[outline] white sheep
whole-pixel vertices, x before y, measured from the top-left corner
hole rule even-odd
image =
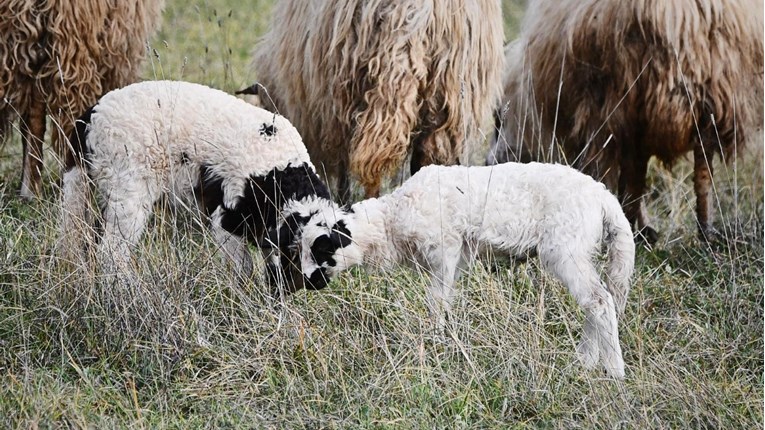
[[[490,167],[430,166],[422,169],[391,194],[362,201],[346,210],[325,199],[308,198],[285,205],[280,229],[269,232],[269,236],[292,261],[299,261],[304,283],[315,289],[324,287],[331,278],[351,266],[361,264],[385,269],[395,263],[416,262],[433,273],[427,296],[431,312],[439,327],[443,328],[454,297],[454,284],[461,271],[471,263],[478,250],[487,248],[514,255],[536,250],[544,267],[560,280],[585,311],[584,336],[577,349],[583,364],[590,369],[600,360],[611,375],[621,379],[625,374],[617,327],[617,311],[623,313],[633,270],[635,246],[631,229],[618,201],[602,184],[564,165],[509,163]],[[607,283],[601,281],[595,260],[602,242],[610,243]]]
[[[192,83],[168,81],[151,81],[134,84],[106,94],[78,120],[70,142],[77,157],[67,168],[63,182],[61,232],[63,253],[80,253],[83,245],[82,221],[91,226],[87,203],[91,185],[95,190],[103,218],[103,228],[97,254],[103,269],[123,280],[131,277],[130,261],[131,249],[139,241],[156,202],[163,196],[180,207],[202,207],[209,217],[214,238],[244,276],[249,278],[253,268],[246,241],[258,244],[264,233],[275,226],[283,204],[289,199],[316,196],[329,197],[327,189],[317,176],[298,132],[285,118],[253,106],[224,92]]]

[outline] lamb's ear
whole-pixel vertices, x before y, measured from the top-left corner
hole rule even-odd
[[[330,235],[330,239],[334,245],[335,245],[339,248],[344,248],[352,243],[351,233],[346,226],[344,221],[340,220],[334,226]]]

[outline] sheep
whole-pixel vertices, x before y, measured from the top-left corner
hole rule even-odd
[[[535,251],[544,267],[561,281],[585,312],[584,336],[577,349],[583,364],[591,369],[600,359],[611,376],[624,377],[624,364],[618,337],[617,314],[624,311],[634,266],[635,245],[631,228],[617,200],[603,184],[565,165],[507,163],[490,167],[430,166],[422,169],[389,195],[365,200],[344,209],[326,200],[310,197],[285,204],[280,227],[269,232],[269,238],[301,271],[303,284],[320,290],[336,275],[354,265],[388,268],[395,263],[416,262],[433,274],[427,295],[430,311],[439,328],[443,328],[454,297],[454,285],[461,271],[470,265],[479,249],[488,249],[513,255]],[[594,260],[603,241],[609,243],[607,277],[605,285],[600,278]]]
[[[649,242],[656,242],[659,233],[650,225],[643,200],[646,192],[646,174],[649,158],[656,157],[668,168],[686,152],[693,152],[697,223],[701,238],[714,238],[712,189],[713,159],[717,152],[727,161],[737,154],[762,121],[763,6],[752,0],[710,0],[671,2],[660,0],[536,0],[529,5],[519,38],[507,47],[503,101],[496,113],[499,132],[487,157],[487,165],[509,161],[564,161],[603,181],[618,194],[628,219]]]
[[[131,248],[136,245],[145,229],[155,203],[162,197],[180,207],[200,207],[209,218],[214,239],[244,279],[254,272],[246,241],[258,245],[265,232],[277,225],[277,218],[285,202],[310,196],[329,198],[328,190],[317,176],[298,132],[285,118],[256,107],[224,92],[196,84],[176,81],[145,81],[107,93],[79,119],[70,141],[76,155],[67,167],[63,180],[61,226],[62,259],[81,252],[84,245],[81,230],[92,225],[87,206],[89,193],[95,189],[103,219],[101,236],[96,255],[103,272],[116,275],[118,282],[129,283],[134,279],[130,266]]]
[[[146,50],[147,42],[159,24],[164,0],[137,0],[116,2],[108,0],[74,1],[32,0],[6,0],[0,3],[0,32],[3,36],[0,42],[0,143],[9,136],[11,127],[17,117],[23,146],[23,163],[20,196],[29,199],[40,194],[44,136],[46,131],[46,114],[51,116],[53,127],[52,140],[58,154],[65,165],[72,155],[66,146],[66,138],[73,130],[75,118],[102,95],[111,90],[136,81]]]
[[[256,46],[253,61],[260,86],[260,98],[266,108],[277,111],[292,121],[303,136],[312,158],[326,178],[335,179],[339,196],[348,199],[349,173],[357,178],[367,197],[378,196],[384,178],[401,168],[407,155],[411,152],[410,172],[414,173],[425,164],[458,164],[465,146],[481,138],[481,126],[499,100],[503,34],[501,7],[499,0],[365,1],[284,0],[275,5],[273,25]]]

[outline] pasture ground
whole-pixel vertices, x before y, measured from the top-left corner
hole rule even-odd
[[[93,428],[664,428],[763,428],[763,208],[762,137],[735,164],[717,165],[716,190],[721,241],[712,245],[700,242],[695,234],[690,162],[683,160],[671,172],[651,165],[649,210],[662,236],[653,249],[638,249],[634,282],[620,329],[628,377],[621,383],[609,379],[600,371],[585,372],[575,361],[574,348],[580,334],[583,314],[559,284],[541,272],[537,261],[518,262],[496,261],[489,255],[462,278],[460,295],[447,341],[434,340],[424,304],[425,277],[416,271],[403,270],[387,273],[352,271],[320,293],[302,292],[279,304],[270,304],[255,284],[239,287],[215,254],[211,241],[194,217],[183,215],[175,222],[161,211],[137,256],[142,280],[128,296],[102,285],[91,264],[63,265],[51,258],[56,241],[56,163],[49,163],[51,177],[44,198],[27,204],[17,197],[21,155],[17,136],[0,149],[0,426],[8,428],[86,427]],[[169,0],[144,77],[193,80],[232,92],[256,79],[249,66],[249,51],[266,26],[272,1],[209,0],[191,3]],[[508,40],[523,9],[515,2],[505,1]]]

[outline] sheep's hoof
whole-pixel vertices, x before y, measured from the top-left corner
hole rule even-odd
[[[646,226],[639,230],[638,230],[635,236],[636,242],[648,245],[653,245],[658,241],[659,235],[656,230],[649,226]]]
[[[716,243],[722,241],[722,236],[720,232],[712,226],[708,226],[704,227],[700,226],[698,232],[700,240],[704,243]]]

